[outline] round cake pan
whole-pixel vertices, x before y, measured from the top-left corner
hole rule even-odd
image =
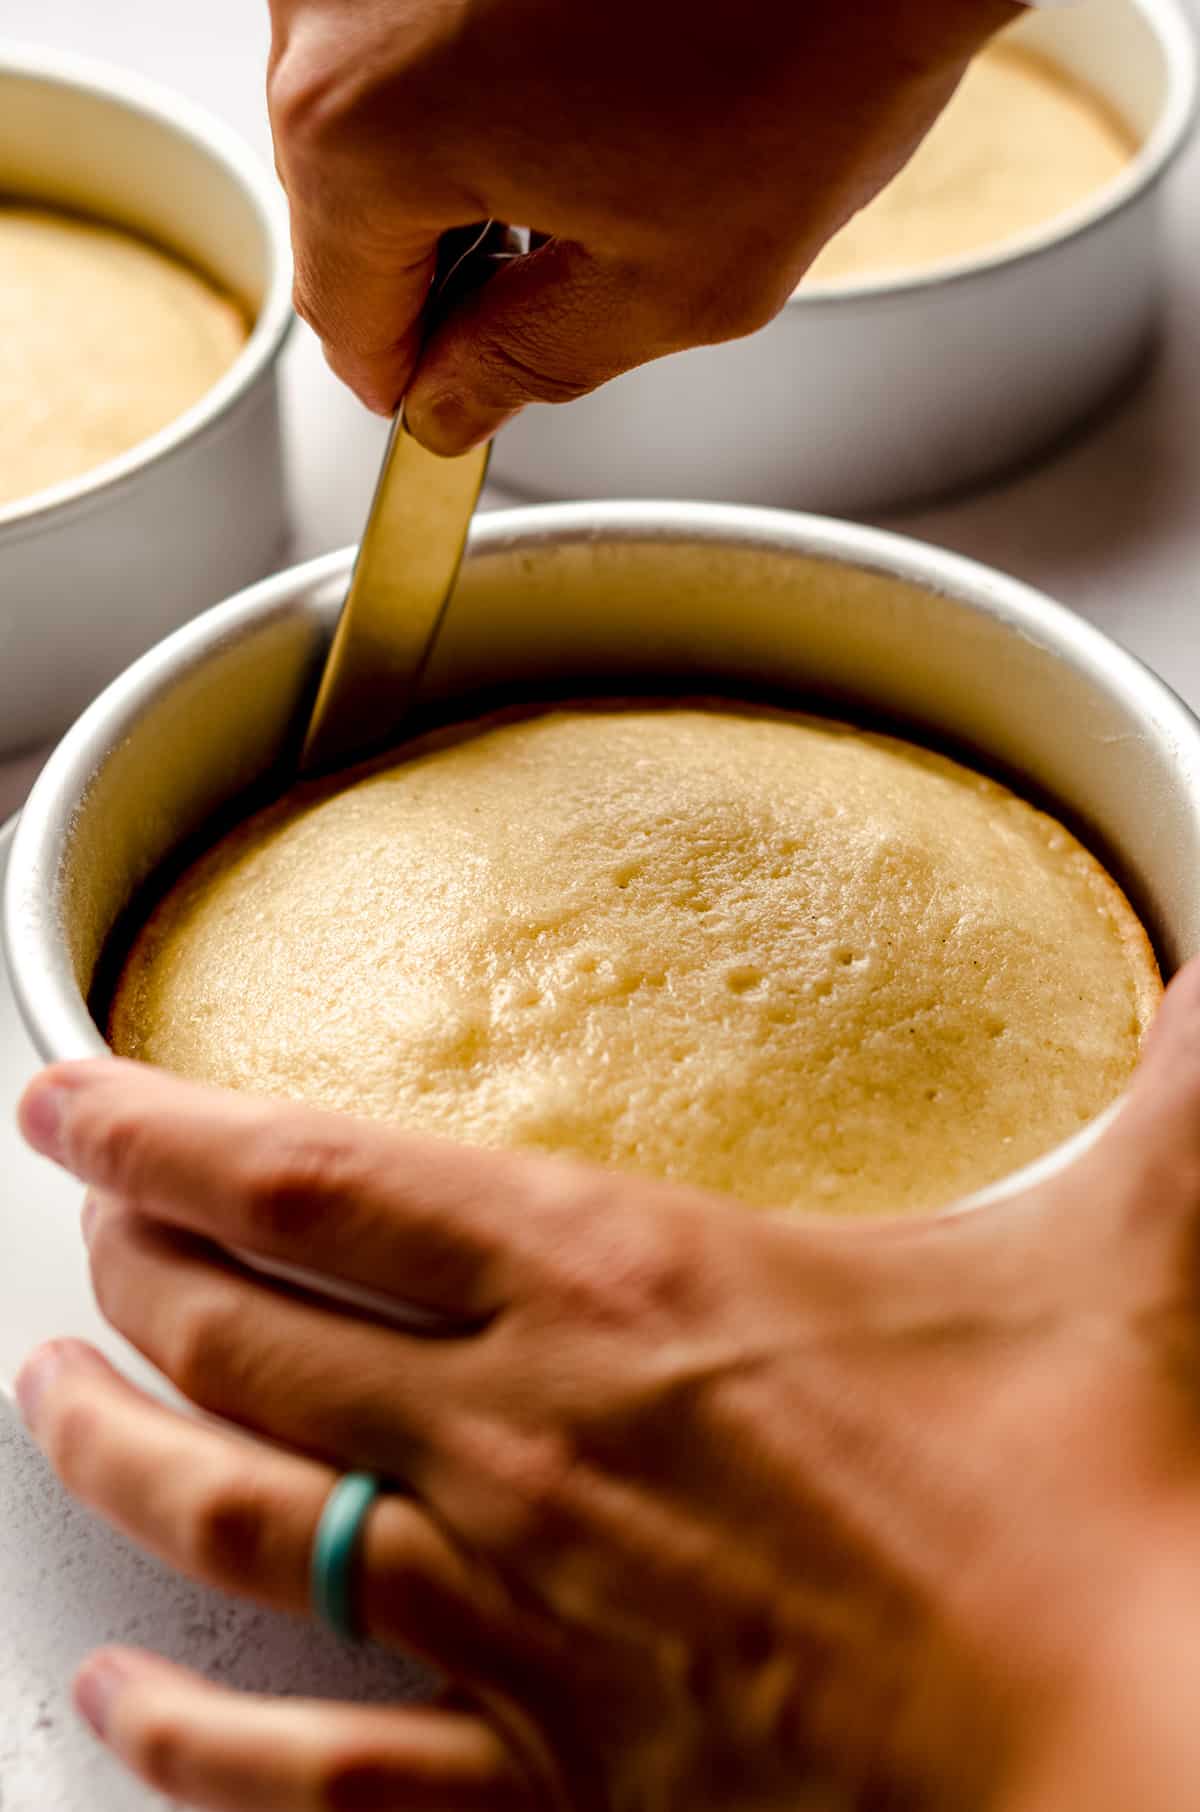
[[[227,128],[173,95],[121,71],[37,49],[0,47],[0,195],[74,209],[131,229],[204,271],[241,303],[254,326],[247,343],[225,376],[189,410],[151,438],[79,477],[0,507],[0,757],[35,746],[61,731],[87,701],[135,656],[185,618],[273,569],[287,540],[275,366],[291,322],[291,269],[286,214],[272,174]]]
[[[1197,61],[1191,28],[1177,0],[1091,0],[1082,6],[1032,11],[1013,29],[1013,38],[1077,76],[1114,108],[1136,134],[1141,151],[1119,181],[1080,208],[1004,249],[927,273],[848,284],[805,284],[771,325],[745,340],[687,352],[638,369],[567,407],[534,406],[515,419],[498,440],[492,474],[510,489],[540,497],[675,496],[772,504],[855,514],[905,505],[974,485],[1044,450],[1087,419],[1129,380],[1152,343],[1164,280],[1158,194],[1161,181],[1187,137],[1196,107]]]
[[[1067,818],[1116,871],[1148,924],[1166,974],[1200,948],[1200,724],[1161,681],[1108,639],[1037,592],[970,562],[882,532],[769,510],[635,503],[547,507],[489,515],[475,521],[457,593],[426,679],[425,704],[438,715],[462,715],[503,697],[679,687],[771,696],[885,724],[984,764]],[[111,933],[164,861],[245,799],[290,779],[315,681],[349,577],[350,553],[340,553],[280,575],[194,620],[142,658],[102,694],[61,742],[35,785],[18,827],[8,869],[4,925],[13,984],[36,1045],[48,1059],[100,1055],[106,1047],[87,1006]]]

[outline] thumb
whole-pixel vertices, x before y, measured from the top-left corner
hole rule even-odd
[[[1176,1189],[1200,1185],[1200,957],[1189,963],[1172,981],[1149,1036],[1126,1104],[1097,1149],[1109,1163],[1158,1179]]]
[[[528,402],[564,402],[585,394],[627,369],[702,339],[726,337],[711,321],[704,300],[680,301],[693,293],[688,286],[631,261],[599,257],[573,242],[550,240],[537,250],[506,265],[437,329],[422,355],[405,401],[405,418],[413,435],[436,454],[455,455],[491,436]]]

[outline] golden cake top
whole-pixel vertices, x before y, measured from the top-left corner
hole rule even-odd
[[[500,719],[424,739],[394,766],[294,793],[236,828],[181,877],[138,935],[115,995],[109,1032],[116,1050],[209,1081],[376,1116],[465,1141],[571,1154],[731,1192],[749,1203],[848,1212],[915,1210],[943,1204],[1038,1156],[1108,1106],[1129,1079],[1161,987],[1145,932],[1113,880],[1065,828],[997,784],[930,751],[826,721],[732,707],[628,705]]]
[[[1114,182],[1130,163],[1137,149],[1133,136],[1111,108],[1062,69],[1003,40],[985,49],[970,67],[958,91],[906,169],[832,241],[813,266],[811,277],[824,282],[847,282],[925,270],[953,260],[992,251],[1063,216]]]
[[[0,392],[5,420],[0,438],[0,506],[82,474],[159,431],[201,398],[232,364],[248,336],[245,320],[236,305],[190,267],[118,227],[31,205],[0,203]]]

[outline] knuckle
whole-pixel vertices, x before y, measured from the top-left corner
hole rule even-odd
[[[396,410],[403,387],[389,369],[395,362],[395,353],[391,348],[384,354],[353,352],[327,336],[323,343],[324,358],[332,372],[355,393],[361,402],[374,413],[384,416],[391,416]]]
[[[243,1318],[234,1306],[214,1292],[176,1311],[159,1360],[173,1382],[191,1401],[217,1409],[228,1394],[225,1387]]]
[[[122,1736],[122,1752],[136,1773],[158,1791],[170,1794],[181,1784],[189,1748],[189,1736],[186,1724],[176,1709],[150,1700],[136,1712]]]
[[[339,355],[346,328],[344,300],[339,308],[336,298],[340,293],[327,277],[320,279],[305,254],[298,249],[295,256],[295,271],[292,297],[295,313],[314,333],[321,342],[327,358],[332,350]]]
[[[293,282],[292,303],[296,315],[322,339],[328,338],[322,309],[310,286],[309,281],[298,266]]]
[[[673,336],[682,344],[714,344],[747,336],[766,326],[787,302],[795,285],[792,274],[782,263],[765,265],[762,259],[749,254],[723,266],[699,290],[687,287],[678,291],[669,309]]]
[[[704,1269],[699,1257],[695,1228],[682,1225],[671,1216],[663,1215],[645,1221],[624,1260],[628,1270],[630,1293],[635,1297],[637,1316],[671,1320],[690,1316],[698,1306],[697,1299],[702,1292]],[[619,1274],[620,1293],[625,1294],[625,1278]]]
[[[187,1569],[196,1576],[233,1588],[249,1586],[261,1579],[263,1555],[272,1538],[272,1521],[267,1507],[239,1480],[231,1477],[212,1487],[190,1514],[185,1536]]]
[[[336,262],[326,241],[319,264],[303,250],[296,252],[293,305],[297,314],[319,338],[326,357],[339,377],[345,375],[337,361],[370,360],[395,350],[395,342],[370,312],[362,310],[355,272],[344,263]],[[365,237],[359,240],[355,249],[360,257],[365,257]]]
[[[478,364],[482,387],[486,395],[497,397],[502,406],[528,401],[558,404],[576,400],[595,388],[601,377],[578,369],[564,370],[532,339],[525,340],[511,335],[504,339],[494,338],[485,340],[478,349]]]
[[[699,316],[703,337],[707,343],[718,343],[747,336],[759,330],[772,321],[783,301],[757,288],[749,290],[737,284],[706,297]]]
[[[274,1246],[290,1246],[304,1239],[314,1226],[327,1215],[330,1199],[353,1192],[356,1168],[343,1136],[335,1132],[285,1129],[261,1136],[247,1165],[242,1194],[242,1220],[251,1240]]]
[[[268,109],[278,156],[290,179],[325,153],[344,121],[347,105],[343,76],[338,64],[320,49],[301,50],[292,45],[276,60],[268,79]]]
[[[482,1545],[496,1557],[549,1556],[564,1540],[573,1523],[581,1456],[569,1431],[560,1427],[527,1431],[492,1425],[475,1428],[469,1437],[471,1466],[489,1481],[484,1526],[478,1531]]]
[[[696,1229],[682,1225],[668,1212],[632,1216],[612,1213],[609,1184],[602,1181],[575,1195],[570,1213],[547,1255],[550,1273],[547,1280],[557,1303],[557,1314],[596,1330],[633,1329],[644,1336],[677,1322],[695,1309],[703,1285]]]
[[[319,1765],[314,1798],[320,1812],[384,1812],[400,1803],[401,1789],[394,1767],[376,1750],[348,1746],[335,1749]]]
[[[155,1149],[153,1135],[137,1111],[105,1102],[102,1112],[93,1114],[85,1099],[75,1108],[70,1129],[71,1153],[108,1192],[134,1202],[149,1189],[152,1178]]]

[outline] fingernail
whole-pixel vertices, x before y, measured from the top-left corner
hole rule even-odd
[[[25,1140],[40,1154],[58,1162],[62,1156],[62,1126],[65,1115],[68,1090],[58,1084],[35,1084],[26,1092],[19,1109],[19,1125]]]
[[[98,1737],[104,1740],[110,1727],[116,1701],[135,1671],[124,1658],[107,1652],[87,1662],[76,1677],[73,1694],[76,1709]]]
[[[67,1356],[63,1343],[52,1342],[38,1349],[25,1363],[18,1376],[14,1386],[16,1399],[27,1428],[36,1435],[39,1411],[47,1389],[62,1370]]]

